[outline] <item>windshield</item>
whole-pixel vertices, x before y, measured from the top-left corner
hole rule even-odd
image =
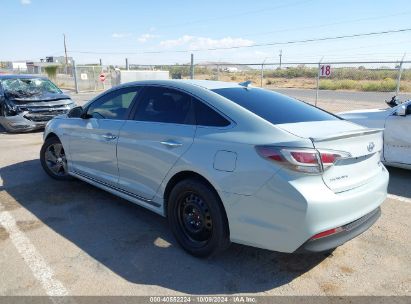
[[[19,79],[6,79],[1,81],[2,86],[5,93],[7,95],[10,97],[19,98],[24,98],[42,95],[49,93],[53,93],[62,94],[62,91],[54,84],[50,80],[46,79],[36,78],[23,78]]]
[[[255,88],[224,88],[212,90],[216,93],[232,101],[273,124],[278,124],[304,122],[334,120],[339,120],[341,119],[325,111],[310,105],[306,103],[284,95],[267,90]]]

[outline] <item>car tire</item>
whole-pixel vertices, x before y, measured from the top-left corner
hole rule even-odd
[[[228,223],[225,211],[221,201],[215,190],[206,183],[198,179],[187,179],[176,184],[170,193],[167,208],[167,214],[170,227],[176,239],[183,249],[192,255],[198,257],[209,257],[221,252],[227,248],[230,244]]]
[[[73,178],[68,173],[67,161],[62,143],[60,141],[57,137],[53,136],[45,140],[40,152],[40,158],[41,164],[43,168],[48,175],[54,179],[59,180],[72,180]]]

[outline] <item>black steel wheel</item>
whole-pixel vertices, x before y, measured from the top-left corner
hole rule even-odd
[[[212,220],[210,211],[208,206],[206,202],[200,197],[198,193],[194,192],[186,192],[185,195],[180,196],[179,202],[177,203],[178,209],[178,220],[183,232],[188,239],[190,239],[199,245],[201,245],[208,241],[211,237],[212,231]]]
[[[200,257],[205,257],[213,255],[227,248],[229,244],[229,232],[227,218],[222,204],[215,190],[201,180],[194,179],[192,180],[184,180],[178,183],[172,190],[170,194],[167,213],[170,225],[174,235],[181,246],[192,255]]]

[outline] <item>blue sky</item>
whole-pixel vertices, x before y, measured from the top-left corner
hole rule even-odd
[[[138,64],[185,63],[189,61],[190,52],[176,53],[172,51],[237,46],[248,46],[256,44],[355,34],[405,28],[411,28],[411,0],[332,0],[241,1],[199,1],[167,0],[144,1],[119,0],[115,1],[79,0],[2,0],[1,12],[2,36],[0,47],[0,61],[11,60],[38,60],[47,56],[64,54],[62,33],[66,34],[69,53],[79,63],[97,63],[100,57],[105,64],[123,64],[125,56],[129,58],[129,62]],[[241,48],[232,50],[200,51],[195,53],[195,61],[261,62],[278,62],[279,49],[283,50],[283,61],[317,61],[322,57],[326,60],[399,60],[406,51],[411,58],[411,31],[386,35],[317,42],[264,47]],[[159,54],[143,54],[148,51],[163,51]]]

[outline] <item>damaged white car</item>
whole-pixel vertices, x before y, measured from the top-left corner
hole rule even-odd
[[[370,128],[384,128],[384,145],[382,157],[382,161],[387,165],[407,169],[411,169],[411,99],[392,108],[382,109],[377,109],[359,110],[340,113],[338,115],[345,119]]]
[[[74,107],[75,103],[47,78],[29,75],[0,75],[0,125],[8,132],[25,132],[43,128],[49,120],[58,115],[67,113],[70,109]]]

